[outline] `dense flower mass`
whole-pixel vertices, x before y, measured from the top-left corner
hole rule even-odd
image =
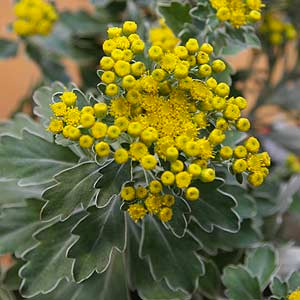
[[[175,42],[172,47],[157,44],[158,39],[162,44],[163,38],[154,39],[152,31],[151,39],[154,43],[146,51],[144,42],[137,33],[137,24],[129,21],[124,23],[122,28],[114,27],[108,29],[108,38],[102,46],[106,55],[100,60],[101,77],[104,94],[104,101],[78,109],[76,93],[66,91],[60,97],[60,101],[50,104],[54,115],[49,126],[49,130],[73,141],[78,141],[81,147],[96,153],[101,159],[112,157],[116,164],[132,163],[133,172],[139,169],[145,179],[142,185],[140,180],[125,184],[121,191],[121,197],[128,208],[129,215],[136,222],[148,213],[157,215],[164,222],[170,221],[173,215],[172,207],[178,194],[190,201],[198,201],[201,197],[201,191],[196,187],[199,182],[208,183],[215,180],[215,166],[222,164],[231,166],[235,173],[244,173],[248,175],[248,181],[255,186],[261,185],[268,173],[270,158],[266,152],[259,153],[260,144],[256,138],[250,137],[241,145],[233,149],[222,144],[228,131],[237,130],[245,132],[250,129],[249,119],[241,117],[241,111],[247,107],[247,101],[242,97],[230,97],[230,88],[225,82],[218,82],[213,78],[214,74],[222,72],[226,69],[226,65],[222,60],[213,58],[213,46],[206,43],[199,45],[196,39],[190,38],[183,46]],[[143,54],[151,67],[147,68],[144,62],[138,60]]]
[[[258,22],[261,18],[261,9],[264,5],[261,0],[210,0],[212,7],[217,10],[217,18],[221,21],[227,21],[231,23],[234,27],[238,28],[245,25],[249,22]]]
[[[288,300],[300,300],[300,291],[299,289],[293,292],[288,296]]]
[[[58,16],[54,7],[48,3],[43,0],[21,0],[15,4],[14,8],[17,19],[14,21],[13,28],[15,32],[19,35],[23,36],[34,35],[38,34],[41,35],[48,35],[51,31],[56,20],[57,20]]]
[[[283,20],[280,16],[281,15],[277,15],[274,13],[268,13],[264,18],[263,22],[259,29],[262,35],[266,36],[269,42],[273,45],[279,45],[283,43],[284,41],[289,40],[294,40],[296,39],[298,35],[296,30],[294,26],[290,23]]]

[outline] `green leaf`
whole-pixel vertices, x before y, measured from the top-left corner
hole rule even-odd
[[[22,139],[18,139],[10,136],[2,136],[0,143],[0,177],[20,179],[18,184],[23,185],[40,184],[52,181],[55,174],[73,165],[79,159],[72,151],[68,149],[49,142],[42,138],[28,132],[24,130]]]
[[[200,200],[190,203],[191,209],[191,218],[195,220],[205,231],[211,232],[215,226],[225,231],[232,232],[237,232],[239,229],[239,219],[237,215],[233,209],[236,205],[235,199],[230,195],[219,189],[223,185],[224,181],[220,179],[216,179],[213,183],[198,183],[194,185],[200,190]]]
[[[40,199],[43,191],[48,187],[48,184],[41,185],[27,186],[22,186],[18,185],[18,180],[10,179],[0,178],[0,188],[1,192],[0,201],[0,207],[18,207],[25,206],[25,199],[33,198]]]
[[[208,3],[198,3],[198,5],[194,7],[190,10],[190,14],[192,17],[201,21],[207,21],[207,19],[210,13],[210,11]]]
[[[53,114],[50,106],[52,97],[54,93],[58,92],[62,92],[65,90],[65,86],[59,82],[55,82],[49,87],[44,86],[37,89],[33,95],[33,100],[36,105],[33,110],[34,114],[40,118],[43,125],[43,126],[47,128],[49,124],[51,116],[53,118]]]
[[[281,281],[278,277],[275,277],[272,282],[271,286],[271,290],[274,296],[281,298],[281,297],[285,297],[288,293],[288,287],[286,283]]]
[[[191,23],[192,19],[190,13],[189,13],[191,8],[189,4],[187,3],[182,3],[178,1],[172,1],[169,3],[159,3],[158,6],[159,13],[163,16],[167,25],[171,28],[174,33],[174,34],[178,36],[183,27],[184,23]]]
[[[264,245],[256,249],[248,254],[246,258],[246,265],[250,272],[258,279],[262,292],[266,288],[269,283],[271,278],[276,271],[277,270],[278,262],[277,254],[272,247],[268,245]]]
[[[212,260],[206,260],[204,261],[205,267],[205,273],[203,276],[199,277],[199,292],[207,298],[212,299],[217,299],[220,294],[221,285],[220,274],[219,270],[215,264]]]
[[[190,213],[191,210],[189,205],[186,200],[181,197],[174,195],[175,199],[175,203],[172,207],[173,215],[172,220],[167,223],[166,226],[170,227],[171,231],[179,238],[183,237],[185,235],[188,224],[187,219],[185,215],[186,214]]]
[[[12,40],[4,39],[0,39],[0,59],[4,59],[16,56],[18,50],[18,46],[19,46],[17,42]]]
[[[40,124],[36,122],[27,115],[23,113],[19,113],[15,115],[13,119],[5,122],[0,123],[0,136],[8,135],[11,136],[18,138],[22,138],[22,134],[23,130],[29,131],[30,132],[43,138],[44,138],[50,142],[53,140],[53,136],[50,132],[46,131],[44,127]]]
[[[288,281],[288,288],[289,292],[291,292],[297,290],[300,286],[300,273],[298,272],[293,272],[289,278]]]
[[[9,291],[4,287],[2,286],[0,286],[0,299],[3,300],[16,300],[15,296]]]
[[[110,265],[106,271],[100,274],[95,274],[90,278],[79,284],[63,280],[56,289],[48,294],[35,296],[29,299],[36,300],[60,300],[64,299],[69,300],[104,300],[108,299],[117,300],[121,299],[124,300],[130,300],[128,293],[126,278],[126,272],[121,253],[114,252],[112,256]]]
[[[166,229],[162,224],[162,223],[151,216],[146,216],[143,221],[143,227],[142,240],[140,246],[140,256],[147,259],[155,279],[159,281],[165,279],[169,287],[175,290],[179,289],[190,293],[195,290],[199,276],[203,275],[203,264],[201,259],[195,252],[199,247],[196,241],[187,233],[183,238],[179,239],[171,232]]]
[[[58,222],[49,226],[36,234],[34,237],[40,243],[27,253],[24,258],[27,262],[20,271],[20,275],[23,280],[20,289],[23,296],[27,298],[32,297],[40,293],[47,293],[54,289],[62,279],[71,279],[71,271],[73,260],[69,258],[67,258],[66,253],[69,247],[75,242],[76,237],[70,233],[74,227],[84,216],[83,212],[74,215],[65,222]]]
[[[232,131],[227,131],[225,132],[226,136],[226,138],[222,143],[223,146],[230,146],[231,148],[235,148],[235,146],[239,144],[242,140],[246,138],[248,136],[243,132],[242,132],[231,130]]]
[[[8,290],[10,291],[14,291],[18,290],[21,284],[21,279],[18,274],[19,274],[19,271],[24,264],[24,261],[20,259],[17,259],[17,260],[14,258],[16,261],[13,266],[9,268],[9,270],[5,273],[5,277],[3,281],[3,283]]]
[[[68,256],[75,259],[73,270],[73,274],[76,282],[81,282],[91,276],[96,271],[99,273],[103,272],[110,264],[113,251],[117,250],[121,252],[125,250],[125,243],[126,229],[125,216],[124,212],[120,210],[120,206],[121,202],[119,197],[114,197],[106,207],[102,208],[92,207],[88,209],[89,215],[77,225],[73,232],[75,235],[80,236],[78,240],[71,248],[68,253]]]
[[[227,289],[227,293],[228,297],[232,300],[258,300],[262,299],[259,284],[257,278],[252,277],[250,273],[244,266],[239,265],[237,266],[229,266],[225,268],[222,279],[224,284]]]
[[[127,249],[128,257],[127,259],[128,263],[130,283],[133,289],[137,289],[139,296],[144,300],[181,300],[190,299],[189,295],[188,295],[181,291],[173,291],[169,288],[164,280],[159,281],[155,281],[152,275],[148,264],[146,260],[139,257],[139,243],[141,239],[141,231],[140,227],[136,224],[128,217],[127,245]]]
[[[45,51],[33,43],[31,41],[27,40],[26,48],[26,52],[29,57],[38,65],[46,79],[51,82],[57,80],[66,83],[70,82],[70,78],[66,71],[64,65],[60,62],[60,58],[56,55]]]
[[[26,207],[17,207],[7,208],[3,209],[0,219],[0,254],[13,253],[18,257],[21,257],[24,252],[29,248],[33,246],[36,242],[33,240],[32,236],[41,225],[40,218],[40,212],[43,202],[39,200],[35,199],[31,199],[26,201]]]
[[[188,229],[198,241],[201,245],[204,251],[211,255],[212,254],[217,254],[218,250],[221,249],[227,251],[231,251],[234,249],[241,249],[249,247],[256,243],[260,241],[261,238],[257,231],[252,228],[251,220],[246,220],[241,223],[240,229],[237,233],[226,232],[219,228],[215,228],[212,232],[208,232],[202,228],[197,223],[193,222],[190,223]]]
[[[76,208],[82,207],[85,209],[93,202],[98,192],[94,187],[95,183],[99,177],[99,166],[94,162],[90,161],[78,164],[57,174],[54,178],[57,182],[55,185],[46,190],[43,194],[43,199],[48,200],[41,213],[42,219],[48,220],[60,216],[63,220],[68,218]]]
[[[257,210],[255,201],[253,197],[248,194],[246,190],[239,186],[233,185],[224,185],[222,188],[223,191],[233,196],[236,200],[238,205],[237,206],[237,207],[233,209],[238,213],[239,217],[244,219],[247,218],[252,218],[257,215]]]
[[[105,166],[100,169],[101,176],[95,185],[96,188],[100,189],[97,199],[97,206],[102,207],[106,205],[111,199],[115,195],[119,194],[123,185],[127,182],[131,180],[131,163],[129,162],[122,164],[118,164],[113,161],[109,161]]]

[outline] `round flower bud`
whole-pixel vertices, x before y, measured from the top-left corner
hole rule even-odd
[[[226,160],[230,159],[231,157],[232,159],[233,152],[232,148],[228,146],[225,146],[221,148],[220,153],[221,158],[225,159]]]
[[[226,64],[221,60],[217,59],[218,60],[214,60],[212,64],[212,68],[214,72],[219,73],[225,71],[226,67]]]
[[[126,149],[120,148],[121,149],[117,149],[114,154],[114,160],[119,164],[123,164],[127,162],[129,157],[128,152]]]
[[[101,157],[105,157],[109,155],[110,151],[110,149],[109,144],[108,144],[105,142],[100,142],[95,145],[95,150],[98,156]]]
[[[186,191],[185,196],[187,200],[191,201],[195,201],[199,199],[200,193],[198,189],[199,188],[193,187],[189,187]]]
[[[175,180],[175,176],[172,172],[168,171],[165,171],[161,176],[161,180],[163,184],[163,185],[168,186],[173,184]]]
[[[201,171],[201,173],[200,177],[202,182],[210,182],[214,181],[216,176],[215,175],[215,170],[211,168],[206,168]]]
[[[247,162],[243,159],[238,159],[236,160],[235,160],[232,166],[234,172],[237,173],[241,173],[247,170]]]
[[[134,187],[128,186],[124,187],[123,187],[121,191],[121,198],[126,201],[133,201],[135,198],[135,193],[136,195]]]
[[[79,139],[79,145],[83,148],[90,148],[93,144],[94,140],[91,136],[87,135],[82,135]]]

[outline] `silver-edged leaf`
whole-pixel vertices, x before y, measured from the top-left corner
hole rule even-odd
[[[78,164],[57,174],[54,178],[57,182],[56,184],[48,189],[43,194],[43,198],[48,201],[43,208],[41,215],[43,219],[50,219],[59,216],[63,219],[68,218],[76,208],[80,208],[81,206],[86,209],[91,204],[98,192],[94,187],[95,183],[98,179],[100,175],[99,170],[99,166],[94,162],[90,161]]]
[[[250,271],[258,280],[262,291],[267,287],[272,277],[276,271],[278,266],[278,255],[274,249],[274,248],[269,245],[265,245],[255,249],[246,256],[246,260],[245,265]]]
[[[204,251],[211,255],[212,254],[217,254],[219,249],[226,251],[230,251],[236,248],[240,249],[249,247],[255,243],[259,242],[261,239],[260,235],[252,226],[251,220],[244,220],[241,224],[240,230],[238,232],[234,233],[223,231],[222,229],[216,228],[211,232],[208,232],[201,227],[195,222],[190,222],[188,229],[192,234],[198,241],[202,247]]]
[[[22,139],[9,136],[2,136],[0,142],[0,177],[19,179],[19,185],[29,185],[46,183],[52,181],[54,175],[63,170],[72,166],[77,162],[78,158],[70,149],[51,143],[40,137],[23,130]]]
[[[0,254],[13,253],[18,257],[21,257],[24,252],[29,248],[36,244],[36,241],[32,237],[35,232],[40,229],[42,225],[40,221],[40,212],[43,202],[37,199],[29,199],[23,202],[24,206],[4,208],[0,216]]]
[[[97,199],[97,206],[102,207],[106,205],[111,199],[115,195],[119,194],[122,187],[126,182],[131,180],[131,163],[129,162],[122,164],[118,164],[114,161],[110,161],[100,169],[101,176],[95,185],[96,188],[100,189]]]
[[[7,135],[12,136],[18,138],[22,138],[22,134],[23,130],[26,130],[51,142],[53,141],[53,136],[50,132],[46,131],[44,127],[40,124],[35,121],[27,115],[23,113],[18,113],[10,120],[4,122],[0,122],[0,136]]]
[[[1,192],[0,197],[0,208],[25,206],[25,200],[29,198],[34,198],[41,199],[42,194],[45,189],[51,185],[51,182],[46,184],[29,186],[22,186],[18,185],[18,179],[12,179],[0,178],[0,188]]]
[[[104,272],[108,267],[111,261],[113,251],[124,251],[126,242],[126,225],[124,212],[120,210],[120,206],[121,202],[119,197],[113,197],[107,206],[102,208],[92,207],[88,209],[88,216],[77,225],[73,232],[75,235],[79,236],[78,241],[72,246],[68,252],[68,257],[76,259],[73,268],[73,275],[76,281],[77,282],[81,282],[91,276],[95,271],[98,273]]]
[[[199,244],[188,234],[179,239],[171,232],[164,227],[162,223],[151,216],[146,216],[143,220],[143,230],[142,239],[140,245],[140,256],[147,259],[154,278],[159,281],[160,280],[165,279],[169,287],[175,290],[181,290],[191,293],[196,289],[199,276],[203,275],[204,270],[202,261],[195,251],[199,248]]]
[[[59,300],[63,299],[70,300],[104,300],[108,299],[117,300],[131,300],[128,291],[126,279],[126,271],[124,266],[122,254],[118,252],[114,252],[111,258],[111,263],[105,272],[100,274],[95,274],[90,278],[81,283],[68,282],[64,279],[53,292],[43,295],[38,295],[29,299],[36,300]]]
[[[249,218],[253,218],[257,213],[257,209],[255,200],[252,196],[248,194],[246,190],[239,186],[235,185],[229,185],[227,184],[222,187],[223,191],[233,196],[237,202],[237,207],[233,209],[236,211],[240,218],[244,219]]]
[[[54,82],[50,87],[44,86],[37,89],[33,95],[33,100],[36,105],[34,108],[34,114],[40,118],[42,123],[44,127],[48,127],[50,120],[50,118],[54,116],[53,115],[50,105],[52,101],[52,97],[54,93],[58,92],[62,92],[65,90],[65,86],[62,83],[58,82]]]
[[[175,203],[172,207],[173,215],[172,219],[165,225],[169,226],[174,235],[180,238],[184,236],[186,232],[188,224],[186,214],[190,213],[191,211],[190,207],[187,201],[181,197],[174,194],[175,198]]]
[[[24,257],[27,262],[20,271],[20,275],[23,280],[20,289],[22,295],[26,298],[32,297],[40,293],[47,293],[53,290],[59,283],[62,279],[72,279],[71,272],[73,260],[69,258],[67,258],[66,253],[69,247],[74,243],[77,238],[71,232],[75,225],[83,218],[85,214],[83,211],[79,213],[75,214],[65,222],[57,222],[38,232],[34,237],[38,242],[36,246],[27,252]]]
[[[132,290],[137,290],[140,297],[144,300],[183,300],[188,299],[191,297],[182,291],[174,291],[170,289],[164,280],[159,281],[155,281],[151,273],[149,265],[146,260],[139,257],[139,245],[142,233],[140,227],[136,224],[134,224],[132,220],[128,217],[127,246],[127,251],[128,255],[127,260],[129,272],[129,278]]]
[[[232,300],[258,300],[262,299],[261,293],[258,280],[252,276],[249,270],[243,266],[238,265],[236,266],[229,266],[225,268],[223,273],[222,280],[224,284],[227,289],[227,293],[228,297]]]
[[[231,195],[224,192],[220,189],[224,182],[222,179],[217,179],[210,183],[196,183],[195,185],[200,191],[200,199],[196,201],[190,203],[191,209],[191,218],[197,222],[202,228],[208,232],[212,232],[213,228],[216,227],[229,232],[238,232],[240,224],[240,220],[237,214],[234,210],[236,206],[236,201]]]

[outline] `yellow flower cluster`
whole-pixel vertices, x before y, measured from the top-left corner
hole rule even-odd
[[[222,146],[227,130],[237,130],[245,132],[250,129],[249,119],[241,117],[241,111],[247,107],[247,101],[242,97],[230,97],[230,87],[225,83],[216,81],[212,75],[226,70],[226,65],[221,59],[212,59],[213,49],[212,45],[206,43],[199,45],[197,40],[192,38],[183,45],[175,45],[171,52],[162,46],[152,45],[147,51],[144,62],[138,60],[136,54],[145,53],[145,44],[136,32],[137,26],[134,22],[126,21],[122,28],[114,27],[108,29],[109,39],[104,42],[103,49],[106,55],[100,60],[101,76],[105,103],[97,103],[93,106],[85,106],[80,111],[76,105],[76,95],[71,92],[62,93],[60,101],[51,105],[55,117],[49,125],[49,130],[56,134],[62,134],[71,140],[79,141],[80,146],[94,152],[101,158],[113,157],[117,164],[123,164],[131,161],[142,170],[147,183],[148,178],[154,179],[144,187],[133,185],[123,187],[120,197],[126,202],[129,214],[135,222],[148,213],[157,215],[162,221],[167,222],[172,218],[172,205],[165,204],[166,197],[171,197],[174,190],[179,191],[189,201],[200,200],[200,192],[196,186],[197,182],[213,182],[216,176],[214,164],[232,165],[237,173],[248,172],[249,182],[256,186],[262,183],[267,173],[266,167],[270,165],[269,156],[265,153],[258,154],[259,144],[255,138],[249,138],[245,143],[244,157],[240,152],[241,148],[233,149]],[[239,158],[246,167],[242,170],[238,168]],[[152,66],[149,70],[144,63],[148,58],[147,65]]]
[[[217,10],[217,17],[221,22],[227,21],[231,23],[234,27],[238,28],[245,25],[249,22],[258,22],[261,18],[261,8],[265,6],[261,0],[210,0],[212,7]]]
[[[259,29],[261,33],[267,37],[269,41],[272,45],[278,45],[282,44],[285,40],[294,40],[296,39],[298,35],[296,30],[294,26],[290,23],[283,21],[280,15],[276,15],[275,13],[270,13],[265,16],[262,24]]]
[[[233,158],[232,168],[235,173],[242,173],[246,171],[250,172],[249,173],[248,178],[249,183],[255,186],[260,186],[269,173],[268,168],[271,164],[271,160],[267,152],[258,153],[260,148],[260,144],[258,140],[254,137],[249,137],[244,143],[244,145],[240,145],[233,149],[227,146],[223,147],[220,151],[220,156],[224,159],[230,159],[232,156]]]
[[[161,19],[160,22],[160,26],[151,28],[149,31],[149,35],[150,41],[152,45],[161,47],[164,51],[173,51],[175,47],[180,41],[174,34],[170,28],[166,25],[163,19]]]
[[[294,154],[290,154],[287,159],[286,162],[287,168],[293,173],[300,173],[300,157],[298,157]]]
[[[14,21],[13,26],[14,31],[19,35],[24,36],[40,34],[41,35],[48,35],[51,31],[56,20],[57,20],[58,16],[54,7],[48,3],[43,0],[21,0],[15,4],[14,8],[17,19]]]
[[[288,296],[288,300],[300,300],[300,289],[297,290],[293,292]]]
[[[154,180],[150,182],[148,189],[142,186],[135,188],[132,186],[124,186],[121,192],[121,196],[124,201],[128,203],[132,203],[129,207],[128,212],[131,218],[136,222],[144,217],[148,213],[154,214],[158,216],[163,222],[167,222],[172,219],[173,213],[171,208],[175,202],[175,197],[170,194],[162,194],[163,185],[157,180]]]

